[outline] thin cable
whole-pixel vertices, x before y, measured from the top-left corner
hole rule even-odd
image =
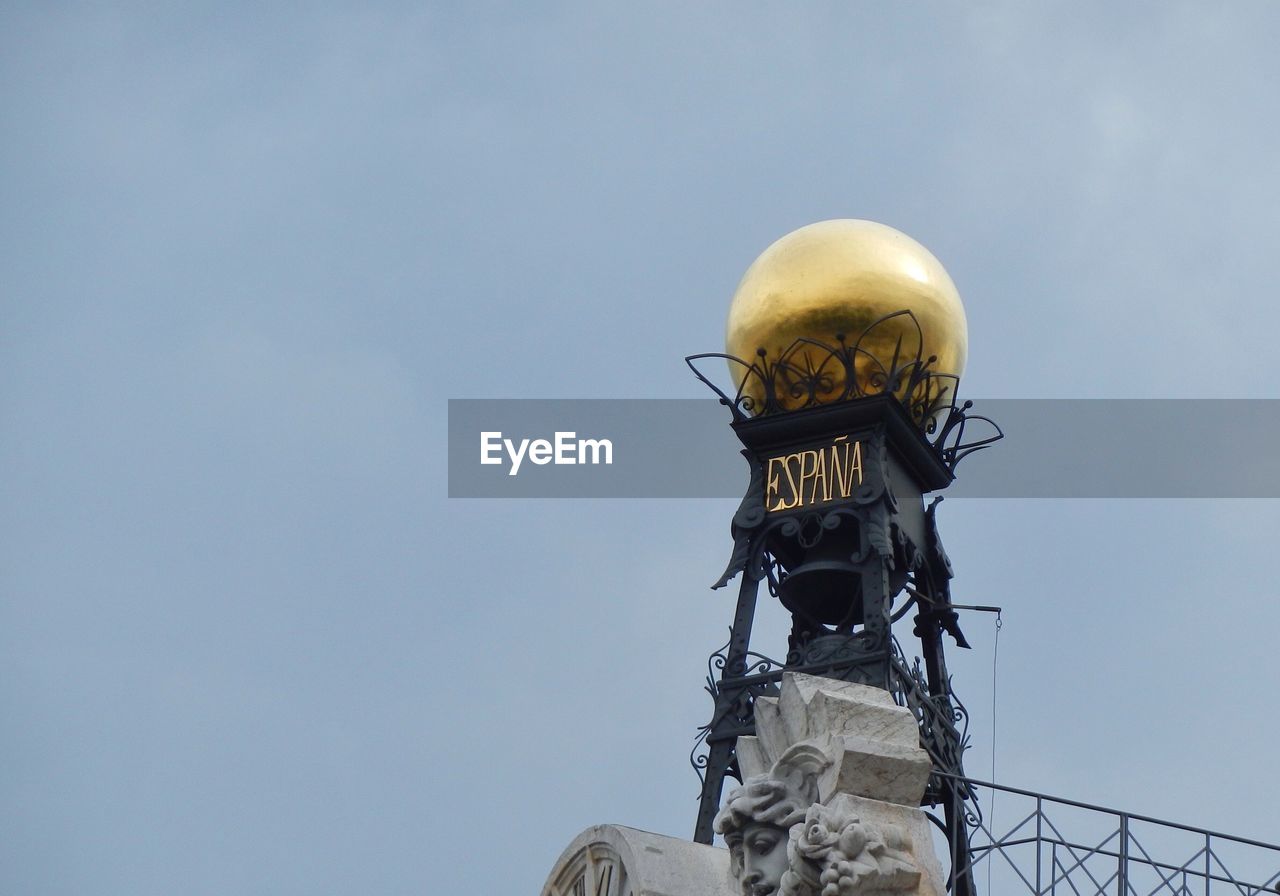
[[[1002,615],[998,610],[996,615],[993,651],[993,661],[991,701],[991,775],[990,780],[992,784],[997,783],[996,772],[997,768],[996,755],[996,734],[997,730],[996,719],[997,704],[996,695],[999,633],[1002,627]],[[995,824],[995,810],[996,792],[993,787],[990,792],[989,827],[994,837],[996,831]],[[992,892],[991,880],[992,864],[988,855],[987,868],[987,894]]]

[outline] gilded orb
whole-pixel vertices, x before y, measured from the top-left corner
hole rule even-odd
[[[726,353],[749,363],[770,362],[776,363],[790,347],[789,365],[823,364],[822,350],[805,345],[795,348],[796,339],[806,338],[834,346],[842,336],[850,346],[857,344],[856,373],[860,394],[886,391],[876,377],[892,366],[896,351],[899,363],[936,356],[928,371],[959,380],[967,355],[967,328],[963,306],[956,287],[938,260],[918,242],[889,226],[866,220],[840,219],[814,223],[787,234],[768,247],[747,270],[732,299],[726,327]],[[741,383],[745,394],[759,402],[763,387],[749,376],[744,380],[743,367],[730,362],[736,385]],[[843,372],[831,386],[837,392],[845,385]],[[915,318],[904,315],[881,320],[905,309]]]

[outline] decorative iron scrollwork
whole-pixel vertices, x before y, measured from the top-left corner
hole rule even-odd
[[[878,395],[894,395],[952,473],[963,458],[1004,438],[999,426],[987,417],[969,413],[972,401],[957,402],[958,376],[935,371],[937,356],[922,357],[923,333],[913,312],[904,309],[873,321],[850,345],[845,333],[834,334],[835,344],[804,337],[797,339],[774,359],[762,347],[752,361],[724,353],[699,353],[684,359],[697,378],[713,390],[731,412],[735,422]],[[904,352],[900,335],[889,358],[881,358],[865,347],[876,340],[878,329],[908,320],[917,335],[915,352]],[[714,357],[740,370],[732,393],[723,390],[698,368],[697,362]],[[966,441],[966,429],[976,422],[990,428],[987,433]]]
[[[755,360],[748,361],[723,353],[707,353],[690,356],[685,360],[701,380],[720,395],[737,420],[797,410],[871,395],[890,394],[898,395],[922,429],[936,412],[943,409],[953,398],[957,376],[936,371],[937,356],[922,357],[923,333],[913,312],[901,310],[875,320],[849,345],[844,333],[834,334],[834,345],[806,337],[798,338],[774,359],[761,347]],[[917,336],[915,352],[904,352],[900,334],[895,340],[891,358],[881,358],[866,346],[884,335],[876,330],[909,321]],[[732,397],[713,384],[692,362],[706,358],[720,358],[742,370]]]
[[[798,661],[798,655],[788,655],[786,664],[748,650],[743,659],[730,664],[729,651],[731,640],[708,657],[708,672],[704,687],[712,698],[715,708],[712,720],[698,729],[690,755],[690,763],[703,783],[710,756],[702,751],[710,740],[735,740],[739,735],[754,733],[754,706],[756,698],[763,696],[776,696],[782,670]],[[729,774],[741,780],[735,764],[728,769]]]
[[[910,710],[919,724],[921,745],[933,760],[934,767],[925,798],[936,805],[945,798],[946,786],[951,786],[938,774],[963,777],[963,754],[969,748],[968,713],[962,702],[951,692],[949,679],[947,691],[941,694],[931,694],[918,658],[909,665],[895,637],[892,647],[890,689],[896,703]],[[982,812],[976,801],[976,795],[970,790],[961,794],[966,813],[972,813],[980,820]]]

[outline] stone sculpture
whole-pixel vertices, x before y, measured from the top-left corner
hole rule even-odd
[[[830,806],[815,804],[810,807],[802,823],[794,826],[789,833],[788,870],[782,875],[779,896],[855,896],[916,890],[922,876],[911,853],[911,839],[902,827],[889,823],[875,825],[864,821],[847,801],[838,797]]]
[[[744,896],[771,896],[778,891],[791,860],[790,830],[805,821],[807,812],[817,798],[817,776],[830,765],[830,759],[820,750],[808,745],[799,745],[787,751],[769,773],[748,779],[742,786],[731,791],[714,823],[715,831],[723,836],[730,851],[731,874],[739,883]]]
[[[565,850],[542,888],[546,896],[945,896],[945,879],[933,849],[930,825],[919,806],[932,766],[920,745],[916,720],[885,691],[863,685],[786,672],[777,698],[760,697],[755,702],[756,736],[738,738],[736,756],[746,783],[730,792],[715,820],[715,829],[723,835],[729,850],[612,825],[590,827]]]
[[[714,823],[730,850],[730,873],[741,896],[869,896],[940,893],[940,878],[918,802],[930,765],[919,747],[913,718],[882,691],[853,684],[790,674],[784,677],[780,698],[762,698],[757,704],[758,737],[739,739],[739,757],[750,776],[729,794]],[[927,858],[923,864],[916,856],[916,839]]]

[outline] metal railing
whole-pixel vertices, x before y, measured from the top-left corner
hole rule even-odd
[[[1091,896],[1273,896],[1280,891],[1280,846],[1029,791],[966,778],[956,778],[978,789],[981,804],[988,805],[995,794],[1000,825],[968,811],[968,861],[953,844],[951,880],[968,871],[978,892],[996,896],[1014,896],[1019,893]]]

